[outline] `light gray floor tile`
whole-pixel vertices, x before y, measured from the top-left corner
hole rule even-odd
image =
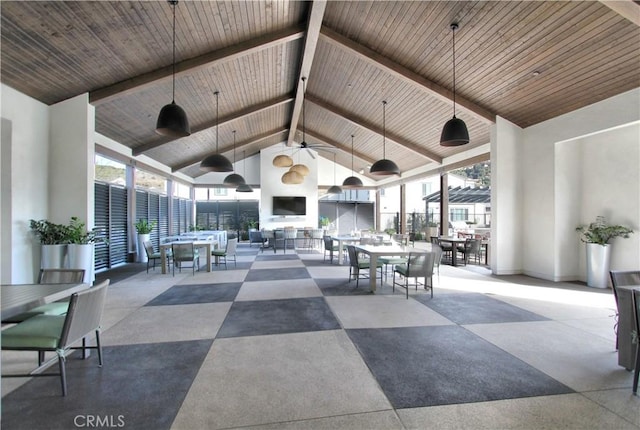
[[[299,260],[288,260],[266,261],[254,261],[252,264],[251,269],[272,269],[288,267],[305,267],[303,262]]]
[[[585,392],[583,395],[626,419],[640,428],[640,396],[633,395],[631,388],[622,389],[595,391]]]
[[[267,281],[245,282],[240,289],[235,301],[252,300],[265,300],[323,296],[313,279],[308,279],[304,279],[285,281],[281,280],[271,281]]]
[[[215,337],[231,306],[231,302],[215,303],[143,307],[108,330],[104,332],[102,338],[104,345],[112,345],[165,342],[204,339],[211,339]]]
[[[620,430],[624,429],[637,430],[638,428],[614,413],[579,394],[559,395],[476,403],[397,410],[398,414],[407,429],[484,429],[491,430],[500,429],[504,430],[511,429],[533,430],[544,429],[613,429]]]
[[[631,375],[617,364],[617,356],[610,342],[587,332],[556,321],[498,324],[483,324],[464,326],[469,330],[535,367],[575,390],[582,391],[625,387],[631,384]]]
[[[211,350],[193,384],[173,425],[174,429],[214,429],[273,423],[392,409],[389,403],[353,345],[342,330],[249,337],[215,340]]]
[[[310,275],[314,278],[343,278],[347,280],[349,276],[349,267],[345,266],[331,265],[327,264],[326,266],[308,266],[307,269]]]
[[[265,425],[251,426],[251,430],[300,430],[304,429],[309,430],[334,430],[338,429],[343,430],[400,430],[404,428],[397,415],[394,411],[381,411],[362,414],[342,415],[316,419],[273,424]]]
[[[350,296],[332,296],[324,298],[345,329],[366,328],[383,328],[440,325],[448,325],[454,323],[413,299],[406,299],[403,294],[394,296],[382,295]]]
[[[614,302],[609,298],[605,296],[598,307],[592,306],[583,306],[578,304],[578,299],[573,303],[565,303],[558,301],[554,301],[552,297],[542,295],[537,299],[496,295],[495,298],[530,311],[554,320],[573,320],[577,319],[598,317],[603,318],[612,317],[615,313],[616,306]]]

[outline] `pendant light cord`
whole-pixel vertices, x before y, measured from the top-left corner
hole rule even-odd
[[[176,11],[175,11],[177,3],[177,0],[173,2],[172,1],[173,11],[173,52],[172,73],[173,77],[172,88],[172,102],[175,103],[175,63],[176,43],[175,41],[176,37],[175,25],[176,19]]]
[[[236,159],[235,155],[236,143],[236,130],[233,130],[233,159],[234,165],[235,167]]]
[[[383,159],[386,159],[386,106],[387,102],[383,101],[383,151]]]
[[[354,152],[353,148],[354,144],[353,143],[354,135],[351,135],[351,156],[352,160],[351,164],[352,176],[354,175],[353,164]]]
[[[305,104],[306,106],[305,99],[305,82],[306,78],[302,76],[303,88],[303,104],[302,108],[303,124],[302,130],[303,132],[303,142],[306,142],[305,125]]]
[[[218,153],[218,122],[219,116],[218,118],[219,112],[219,92],[217,91],[214,93],[216,97],[216,153]]]
[[[453,60],[452,58],[453,64],[453,116],[455,119],[456,107],[456,73],[455,50],[455,31],[458,27],[458,24],[455,23],[451,25],[451,26],[453,38]]]

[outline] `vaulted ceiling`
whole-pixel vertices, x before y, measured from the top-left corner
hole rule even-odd
[[[216,109],[214,91],[219,91],[218,149],[231,160],[233,147],[233,130],[237,130],[236,160],[278,143],[299,147],[303,126],[308,144],[334,148],[337,163],[351,167],[351,134],[356,169],[365,168],[383,156],[383,131],[386,136],[386,156],[396,162],[403,173],[427,165],[439,166],[443,159],[489,142],[489,130],[498,115],[524,128],[640,86],[640,4],[632,1],[371,1],[180,1],[176,7],[176,63],[175,102],[186,111],[193,134],[176,140],[154,133],[158,111],[172,100],[172,7],[165,1],[1,1],[1,79],[3,83],[49,105],[86,92],[96,109],[96,131],[131,148],[134,155],[144,154],[192,178],[200,177],[199,161],[216,150]],[[449,148],[438,145],[442,126],[452,115],[452,21],[460,24],[456,34],[456,116],[465,120],[472,140],[467,146]],[[307,77],[303,124],[303,85],[301,77]],[[333,153],[318,148],[318,154],[332,160]],[[383,100],[387,102],[385,130],[383,126]]]

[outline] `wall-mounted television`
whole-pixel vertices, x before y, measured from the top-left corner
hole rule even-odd
[[[273,215],[306,215],[306,197],[302,196],[273,196]]]

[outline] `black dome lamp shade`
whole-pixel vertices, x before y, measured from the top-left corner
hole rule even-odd
[[[460,146],[469,143],[469,134],[466,125],[463,120],[460,119],[455,116],[455,102],[456,88],[455,81],[456,83],[455,72],[455,32],[458,28],[458,24],[453,22],[450,26],[453,36],[453,118],[446,122],[443,128],[440,141],[440,146],[451,147]]]
[[[400,175],[400,170],[396,164],[392,161],[386,158],[386,106],[387,102],[383,100],[383,159],[377,161],[371,166],[370,171],[371,174],[381,176]]]
[[[231,163],[227,158],[222,155],[218,153],[218,124],[219,92],[217,91],[215,92],[216,100],[216,153],[206,157],[200,164],[200,169],[205,171],[214,172],[233,172],[233,167]]]
[[[175,39],[175,10],[178,0],[167,0],[173,6],[173,57],[172,88],[172,102],[164,106],[161,110],[158,116],[156,126],[156,132],[162,135],[174,137],[184,137],[190,135],[190,128],[187,116],[185,112],[180,106],[175,103],[175,52],[176,48]]]
[[[358,188],[363,187],[363,184],[361,180],[353,175],[353,141],[354,135],[351,135],[351,164],[352,176],[347,177],[343,182],[342,187],[348,189]]]
[[[245,184],[245,179],[240,175],[234,172],[230,174],[223,180],[223,184],[231,186],[237,186]],[[236,130],[233,130],[233,164],[235,165],[236,160],[235,159],[236,132]]]
[[[343,190],[340,186],[336,185],[332,185],[328,190],[327,193],[330,194],[342,194]],[[333,174],[334,172],[334,184],[336,183],[336,165],[335,158],[336,160],[336,155],[334,152],[333,157],[333,165],[334,169]]]
[[[252,192],[254,191],[252,187],[248,184],[246,182],[242,184],[241,184],[236,188],[236,192],[241,192],[245,193],[248,192]],[[243,151],[243,175],[246,175],[246,158],[245,151]]]

